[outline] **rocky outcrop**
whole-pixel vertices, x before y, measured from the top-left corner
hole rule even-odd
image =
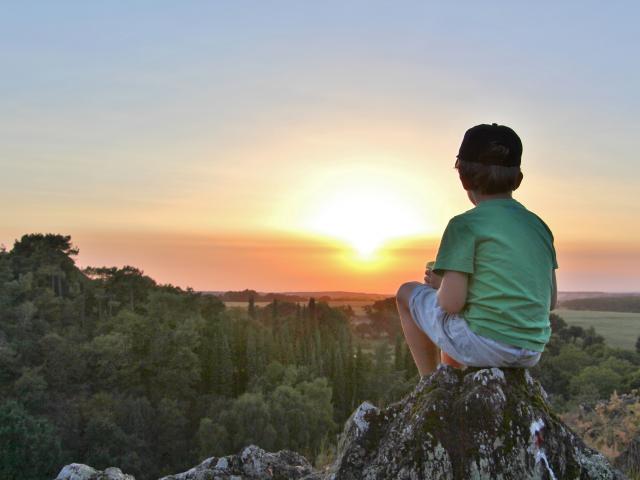
[[[243,480],[272,479],[276,480],[312,478],[313,468],[306,458],[295,452],[284,450],[274,453],[269,453],[258,447],[253,445],[245,448],[238,454],[218,458],[212,457],[206,460],[199,465],[185,472],[164,477],[160,480]]]
[[[613,468],[604,456],[587,446],[550,410],[544,390],[524,369],[468,369],[463,371],[441,366],[434,374],[424,378],[407,398],[382,410],[366,403],[361,405],[346,423],[332,475],[334,479],[568,479],[621,479],[625,477]]]
[[[284,450],[274,453],[266,452],[257,446],[251,445],[243,449],[240,453],[223,457],[211,457],[185,472],[162,477],[162,480],[258,480],[267,479],[280,480],[299,479],[312,480],[321,478],[314,470],[306,458],[295,452]],[[109,468],[102,472],[81,464],[72,464],[64,467],[55,480],[136,480],[132,475],[124,475],[118,468]]]
[[[86,465],[74,463],[64,467],[57,476],[55,480],[135,480],[135,478],[131,475],[124,474],[119,468],[112,467],[108,468],[103,471],[99,471]]]
[[[269,453],[255,446],[246,447],[240,454],[218,458],[213,457],[186,472],[166,477],[162,480],[237,480],[248,479],[361,480],[498,479],[603,479],[619,480],[626,478],[611,466],[603,455],[590,448],[550,410],[544,390],[524,369],[468,369],[463,371],[443,366],[433,374],[422,379],[413,392],[400,401],[381,410],[367,402],[363,403],[347,421],[339,443],[336,460],[327,472],[314,471],[308,461],[298,454],[288,451]],[[77,477],[72,480],[94,479],[94,477]]]

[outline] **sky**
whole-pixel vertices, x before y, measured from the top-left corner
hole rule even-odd
[[[298,1],[230,1],[0,2],[0,242],[9,247],[26,232],[71,234],[80,267],[134,265],[158,281],[199,290],[234,290],[248,288],[264,291],[340,290],[391,293],[404,281],[422,279],[425,261],[434,259],[441,235],[450,217],[472,208],[452,166],[464,131],[475,124],[496,122],[514,127],[524,143],[522,167],[526,179],[513,196],[544,219],[554,233],[560,291],[640,291],[640,206],[636,200],[640,175],[638,155],[640,65],[637,59],[639,5],[635,2],[550,2]]]

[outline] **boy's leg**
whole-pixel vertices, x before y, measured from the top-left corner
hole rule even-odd
[[[445,352],[441,350],[441,354],[440,359],[441,357],[441,363],[447,365],[451,366],[455,368],[462,368],[466,366],[460,363],[450,356]]]
[[[406,341],[408,345],[420,375],[423,376],[436,370],[440,357],[438,347],[431,340],[417,325],[413,319],[409,307],[409,300],[414,289],[421,284],[417,282],[410,282],[402,285],[399,289],[396,296],[397,307]]]

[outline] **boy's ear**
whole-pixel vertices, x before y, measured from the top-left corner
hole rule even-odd
[[[524,173],[520,172],[516,181],[514,185],[514,186],[513,190],[515,191],[520,185],[523,179],[523,174]]]
[[[464,189],[468,191],[473,190],[473,186],[469,180],[469,179],[464,178],[463,176],[459,174],[459,178],[461,182]]]

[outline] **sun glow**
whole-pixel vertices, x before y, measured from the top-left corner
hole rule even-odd
[[[354,187],[343,188],[327,194],[316,210],[308,216],[307,228],[317,233],[339,239],[347,243],[353,248],[359,259],[369,261],[374,259],[377,253],[389,240],[422,233],[424,222],[416,213],[410,202],[391,189],[373,185],[359,185]]]

